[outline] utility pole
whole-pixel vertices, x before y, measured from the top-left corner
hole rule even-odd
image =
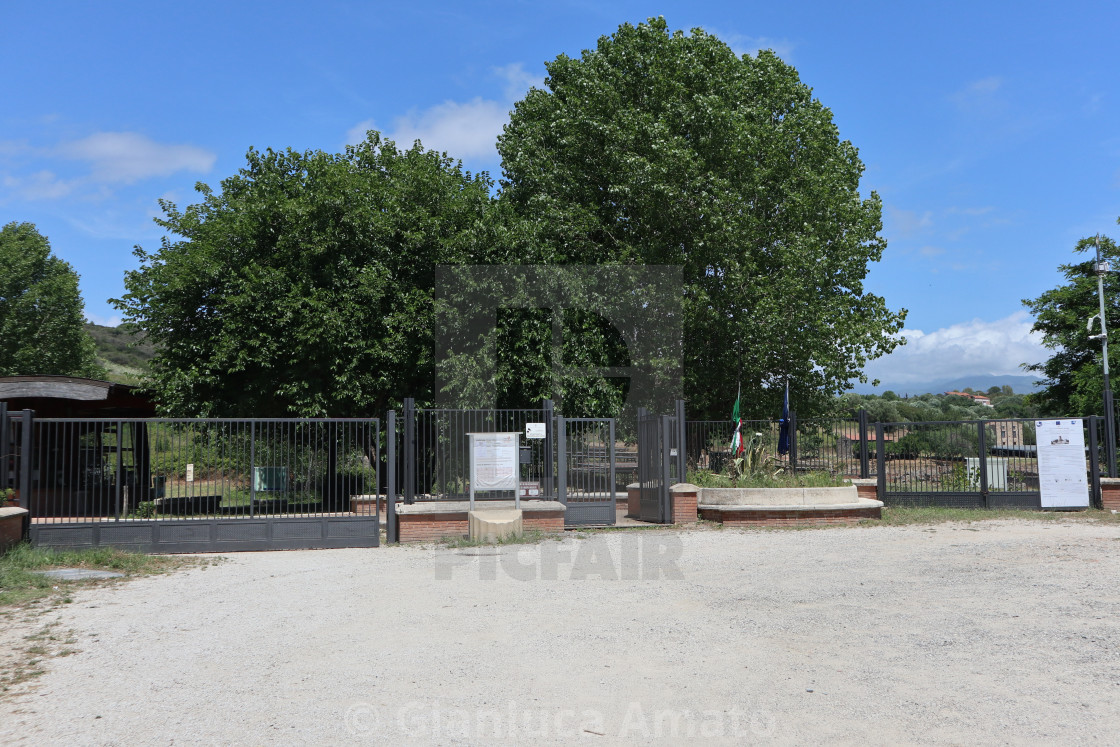
[[[1096,254],[1095,267],[1098,283],[1099,317],[1102,332],[1098,335],[1090,335],[1090,339],[1102,339],[1103,375],[1103,406],[1106,429],[1106,450],[1108,461],[1109,477],[1117,477],[1116,442],[1115,415],[1110,379],[1108,352],[1108,344],[1103,283],[1104,274],[1109,271],[1109,264],[1101,260],[1099,234],[1094,239]],[[1092,324],[1092,319],[1089,320],[1090,329]]]

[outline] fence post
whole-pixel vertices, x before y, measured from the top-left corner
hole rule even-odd
[[[797,469],[797,420],[796,413],[790,410],[789,423],[790,443],[789,460],[791,473],[796,475]]]
[[[1116,413],[1111,386],[1105,388],[1104,396],[1105,402],[1105,439],[1109,477],[1117,478],[1117,457],[1116,420]]]
[[[987,467],[986,422],[982,420],[978,422],[978,443],[979,459],[978,468],[979,472],[980,492],[984,507],[989,507],[989,491]]]
[[[403,480],[404,503],[410,505],[415,502],[416,457],[415,429],[416,411],[414,398],[408,397],[403,402],[404,429]]]
[[[868,479],[870,470],[869,465],[868,442],[868,419],[866,410],[862,408],[858,411],[859,433],[860,459],[860,475],[861,479]]]
[[[662,472],[660,482],[661,498],[661,523],[666,524],[673,523],[671,480],[670,472],[671,464],[671,443],[673,430],[670,416],[664,415],[659,417],[659,423],[661,435],[660,439],[662,448],[661,461]]]
[[[116,424],[116,453],[115,470],[116,474],[115,507],[114,515],[116,520],[120,520],[122,508],[122,493],[124,480],[123,467],[123,422],[117,419]]]
[[[255,420],[250,420],[250,516],[255,515],[256,499],[256,487],[255,442]],[[188,485],[188,495],[190,495],[189,489]]]
[[[676,399],[676,414],[677,422],[676,435],[675,439],[677,443],[677,482],[682,483],[687,482],[686,430],[685,409],[685,400],[681,399]]]
[[[20,493],[19,506],[23,508],[30,508],[31,484],[31,469],[32,435],[34,416],[34,410],[26,409],[21,412],[22,423],[19,479]]]
[[[1101,498],[1100,487],[1100,475],[1098,425],[1097,416],[1089,416],[1088,420],[1089,442],[1090,482],[1090,506],[1096,508],[1100,507]]]
[[[396,414],[395,410],[388,410],[387,415],[386,433],[387,437],[386,445],[387,475],[386,490],[387,494],[386,515],[386,532],[387,542],[391,544],[399,542],[396,518],[397,480],[396,445]]]
[[[608,434],[609,480],[609,487],[612,503],[616,504],[616,481],[615,462],[616,458],[615,451],[615,418],[610,418],[608,424]]]
[[[875,423],[876,433],[876,448],[877,452],[876,456],[877,468],[877,497],[880,502],[886,503],[885,498],[886,491],[885,444],[885,433],[883,423],[879,422]]]
[[[566,504],[567,472],[567,452],[565,419],[559,412],[556,416],[557,432],[557,500]]]
[[[13,465],[10,467],[14,449],[12,447],[7,406],[6,402],[0,400],[0,489],[13,487],[9,482]]]
[[[545,461],[542,479],[544,490],[543,498],[551,500],[555,492],[555,469],[554,452],[555,436],[554,431],[556,427],[554,404],[552,399],[544,399],[541,404],[544,411],[546,428],[545,432],[544,453]]]

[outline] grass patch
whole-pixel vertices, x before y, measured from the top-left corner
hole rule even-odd
[[[884,525],[889,526],[932,524],[952,522],[970,522],[1015,519],[1046,522],[1069,520],[1080,521],[1098,521],[1112,523],[1120,523],[1120,516],[1107,511],[1092,509],[1074,512],[1066,511],[1047,511],[1016,509],[978,509],[929,506],[883,506],[881,520],[867,520],[859,523],[868,526]]]
[[[688,474],[689,481],[699,487],[716,488],[788,488],[811,487],[842,487],[850,484],[847,480],[834,476],[827,472],[819,471],[790,473],[782,472],[775,474],[757,474],[734,477],[721,473],[715,473],[705,470],[696,470]]]
[[[216,562],[216,559],[175,556],[152,556],[107,547],[79,550],[58,550],[47,548],[36,548],[25,542],[17,545],[0,557],[0,608],[23,604],[57,594],[61,602],[69,602],[72,590],[78,585],[96,583],[96,581],[64,581],[43,576],[34,572],[56,568],[78,568],[113,571],[132,576],[160,573],[184,567]]]

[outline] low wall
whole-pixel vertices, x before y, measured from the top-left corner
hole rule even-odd
[[[412,504],[398,504],[398,536],[401,543],[435,542],[448,537],[465,538],[469,532],[469,501],[450,501]],[[549,533],[560,533],[564,531],[565,504],[553,501],[521,501],[523,530],[534,530]],[[514,507],[514,501],[476,501],[475,510],[484,510],[489,507],[506,509]]]
[[[698,498],[698,514],[701,519],[718,522],[726,526],[777,526],[833,524],[849,524],[868,519],[880,519],[883,503],[875,499],[861,496],[867,492],[851,485],[841,487],[813,488],[700,488]]]
[[[5,507],[0,509],[0,553],[4,552],[24,539],[27,526],[29,513],[27,509],[16,507]]]

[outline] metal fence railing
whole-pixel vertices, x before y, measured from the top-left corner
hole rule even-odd
[[[291,515],[303,516],[380,511],[381,432],[379,419],[35,419],[32,441],[30,495],[25,505],[36,522],[69,522],[86,520],[173,519]]]
[[[523,439],[520,469],[521,482],[531,489],[539,491],[539,497],[553,499],[556,493],[555,450],[555,419],[550,404],[538,409],[480,409],[474,410],[416,409],[408,399],[397,426],[403,442],[398,452],[398,478],[402,500],[407,503],[418,501],[468,501],[470,469],[469,433],[515,432],[524,434],[528,423],[544,424],[545,438]],[[511,495],[477,494],[475,500],[510,499]]]

